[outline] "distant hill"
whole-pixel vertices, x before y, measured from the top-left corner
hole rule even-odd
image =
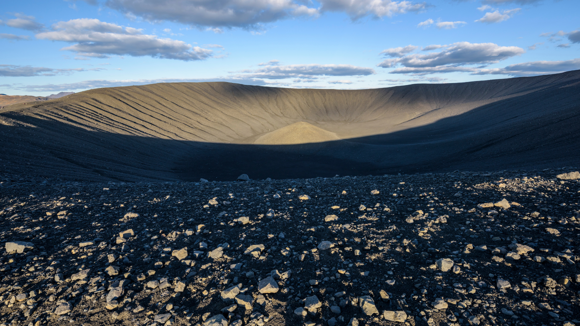
[[[75,93],[73,92],[60,92],[60,93],[47,96],[46,97],[25,95],[24,96],[0,94],[0,108],[7,107],[5,106],[24,103],[44,101],[61,98]]]
[[[46,97],[50,99],[55,99],[59,98],[73,94],[75,93],[73,92],[60,92],[57,94],[53,94]]]

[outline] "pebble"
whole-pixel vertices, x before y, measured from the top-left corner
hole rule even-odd
[[[379,312],[372,297],[367,295],[368,296],[363,296],[359,298],[359,305],[365,315],[370,316],[375,314],[379,315]]]
[[[64,315],[69,313],[72,309],[72,305],[68,302],[63,302],[59,304],[58,305],[54,312],[57,315]]]
[[[279,291],[279,287],[276,281],[272,277],[268,277],[263,279],[259,282],[258,288],[259,292],[263,294],[277,293]]]
[[[29,242],[19,241],[13,241],[9,242],[5,242],[5,249],[8,254],[20,253],[24,253],[24,251],[29,250],[33,250],[34,248],[34,244]]]
[[[206,320],[203,324],[203,326],[228,326],[228,322],[226,318],[222,315],[221,314],[217,314]]]
[[[322,306],[322,304],[319,300],[317,296],[310,296],[305,299],[305,309],[311,312],[313,312],[315,311]]]
[[[455,262],[451,259],[447,258],[443,258],[436,261],[436,265],[439,270],[443,272],[447,272],[448,271],[453,267],[454,263]]]
[[[405,322],[406,318],[407,320],[407,315],[405,311],[384,311],[383,315],[386,320],[394,322]]]
[[[233,286],[221,292],[221,298],[224,300],[234,300],[234,299],[240,292],[240,290],[238,286]]]

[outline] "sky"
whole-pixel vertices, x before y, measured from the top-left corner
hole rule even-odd
[[[44,96],[61,92],[79,92],[94,88],[149,84],[164,82],[193,82],[222,81],[252,85],[299,88],[355,89],[379,88],[422,83],[449,83],[541,75],[580,69],[580,0],[255,0],[20,0],[16,1],[0,0],[0,94]]]

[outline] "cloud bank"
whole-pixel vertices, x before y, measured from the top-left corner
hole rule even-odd
[[[99,21],[98,19],[76,19],[65,22],[60,22],[53,25],[51,30],[35,34],[38,39],[67,42],[74,44],[61,50],[76,52],[81,56],[105,58],[111,55],[125,55],[137,57],[146,56],[157,58],[187,61],[203,60],[212,56],[212,50],[190,45],[184,42],[167,38],[159,38],[154,35],[146,35],[137,29]]]
[[[392,68],[401,67],[391,71],[392,73],[422,75],[436,73],[463,72],[473,72],[475,68],[465,66],[476,65],[485,65],[495,63],[521,54],[525,52],[523,49],[513,46],[502,46],[492,43],[478,43],[461,42],[448,45],[433,45],[428,48],[433,49],[438,47],[442,48],[442,51],[425,54],[408,54],[399,58],[386,59],[377,66],[385,68]]]

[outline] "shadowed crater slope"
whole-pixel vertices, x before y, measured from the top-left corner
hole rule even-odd
[[[0,110],[0,170],[12,175],[50,177],[81,180],[197,180],[201,177],[212,180],[231,180],[245,172],[253,178],[287,178],[395,173],[434,172],[453,170],[498,170],[516,168],[537,168],[576,165],[580,158],[580,71],[553,75],[455,84],[415,85],[367,90],[308,90],[272,88],[223,83],[176,83],[91,90],[50,101],[8,106]]]

